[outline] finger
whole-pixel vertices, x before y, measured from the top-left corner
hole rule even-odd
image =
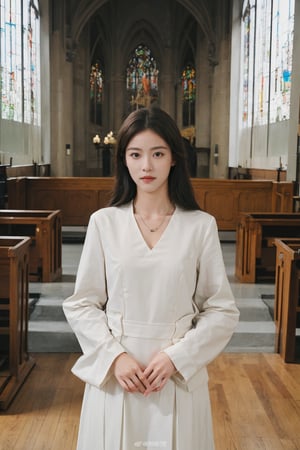
[[[138,377],[141,382],[146,389],[150,387],[150,383],[149,380],[144,372],[139,373],[141,374],[137,374]]]
[[[133,380],[129,378],[130,379],[126,379],[125,382],[127,385],[129,393],[130,392],[137,392],[138,390],[138,388],[135,383],[134,380]]]
[[[167,381],[167,379],[165,378],[161,378],[157,377],[151,384],[149,388],[148,387],[144,393],[145,396],[149,395],[152,392],[157,392],[161,390],[165,385]]]
[[[162,390],[166,384],[168,380],[169,379],[165,378],[163,379],[162,379],[160,383],[157,387],[152,390],[155,392],[157,392]]]
[[[126,382],[121,379],[117,379],[117,380],[122,388],[127,392],[129,392],[129,388]]]
[[[143,383],[136,374],[132,379],[132,381],[136,387],[139,392],[144,393],[146,389],[145,385]]]
[[[140,391],[138,392],[144,393],[146,389],[145,385],[143,383],[139,378],[137,374],[132,374],[134,375],[128,376],[125,378],[123,380],[126,385],[126,390],[129,392],[135,392]]]
[[[159,377],[157,377],[153,382],[151,385],[153,391],[154,390],[158,389],[162,386],[164,379],[165,381],[165,378]]]
[[[160,376],[160,375],[159,371],[152,371],[150,375],[149,375],[147,379],[150,385],[152,386],[155,381],[156,380],[163,377]]]
[[[153,372],[153,368],[152,366],[148,366],[148,368],[147,366],[143,372],[144,377],[148,379],[152,372]]]

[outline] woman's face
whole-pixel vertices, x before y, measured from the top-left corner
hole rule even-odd
[[[155,192],[163,189],[167,190],[169,172],[174,163],[172,156],[171,150],[166,142],[157,134],[149,129],[136,134],[129,142],[125,154],[125,159],[128,170],[131,177],[136,184],[138,189],[147,192]]]

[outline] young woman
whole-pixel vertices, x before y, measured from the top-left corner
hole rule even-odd
[[[160,108],[138,110],[128,115],[118,134],[115,188],[110,206],[91,215],[78,271],[74,294],[63,302],[64,312],[79,341],[83,353],[72,370],[86,385],[82,408],[77,450],[132,450],[136,448],[176,450],[212,450],[214,446],[206,365],[222,351],[232,336],[239,316],[225,271],[216,223],[212,216],[200,210],[195,200],[188,175],[180,132],[171,117]]]

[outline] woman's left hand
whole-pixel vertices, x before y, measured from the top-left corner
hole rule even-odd
[[[173,363],[166,353],[165,354],[163,351],[156,354],[150,362],[146,368],[143,373],[143,378],[149,382],[150,386],[145,390],[144,395],[146,396],[153,392],[160,391],[164,387],[168,380],[177,370]]]

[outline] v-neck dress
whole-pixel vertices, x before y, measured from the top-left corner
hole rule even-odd
[[[239,316],[226,274],[215,219],[204,211],[185,211],[177,207],[161,237],[151,250],[146,243],[135,220],[132,203],[123,206],[104,208],[91,215],[80,261],[73,295],[64,301],[63,306],[65,314],[80,343],[82,354],[72,369],[73,373],[86,383],[81,414],[77,450],[132,450],[136,448],[174,450],[213,450],[214,446],[207,373],[206,367],[224,348],[230,339],[236,326]],[[177,372],[160,392],[153,393],[146,397],[139,393],[128,393],[123,390],[112,373],[111,366],[116,357],[125,351],[134,356],[138,361],[146,366],[155,353],[161,351],[166,352],[176,366]]]

